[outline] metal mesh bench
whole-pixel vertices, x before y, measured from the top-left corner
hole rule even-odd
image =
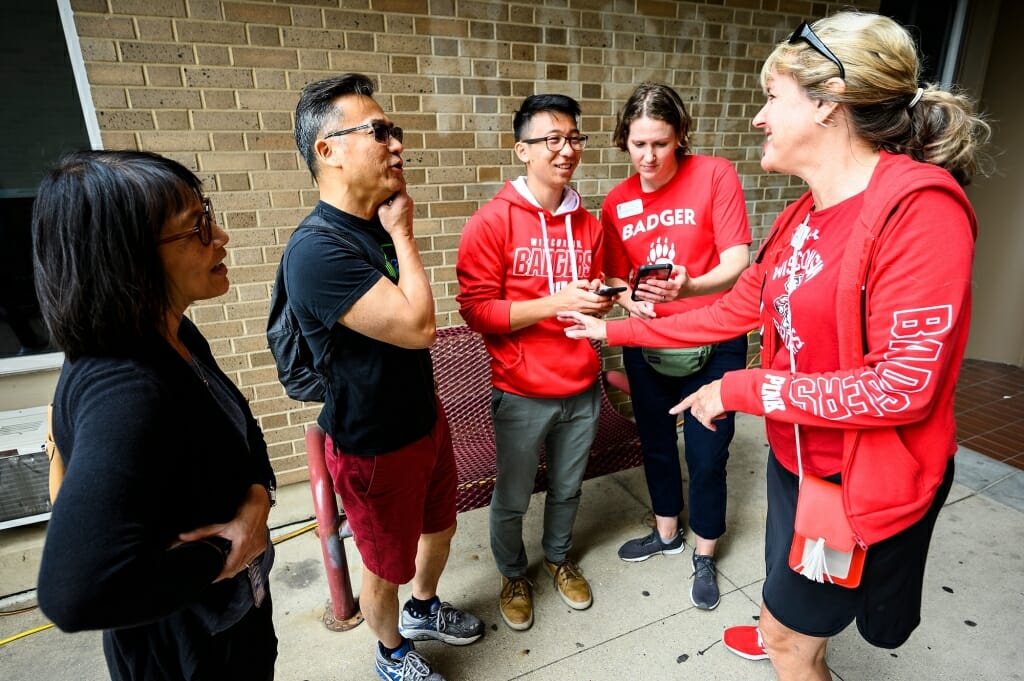
[[[457,510],[461,512],[488,505],[495,482],[495,452],[490,410],[491,391],[490,374],[490,359],[480,335],[464,325],[438,329],[437,340],[431,349],[439,395],[450,424],[458,474]],[[599,425],[585,476],[590,478],[640,465],[642,460],[635,423],[621,415],[609,401],[602,381],[602,399]],[[546,488],[546,464],[542,455],[535,486],[535,492]]]
[[[437,340],[430,350],[439,394],[450,424],[458,476],[456,505],[458,513],[489,505],[496,475],[494,439],[490,413],[490,358],[480,336],[464,325],[437,330]],[[339,508],[324,456],[324,432],[314,424],[307,429],[306,441],[311,487],[330,593],[323,617],[324,626],[334,631],[346,631],[364,620],[353,597],[343,539],[351,536]],[[635,424],[619,414],[609,400],[602,380],[601,410],[598,430],[585,474],[589,478],[637,466],[642,462],[639,440]],[[546,463],[542,454],[534,491],[546,489]]]

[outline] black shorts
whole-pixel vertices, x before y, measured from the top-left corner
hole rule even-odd
[[[904,643],[919,623],[924,570],[930,541],[938,513],[949,493],[954,473],[953,458],[949,460],[945,476],[926,515],[916,523],[899,533],[868,548],[860,586],[854,589],[813,581],[793,571],[787,564],[793,535],[798,478],[783,467],[770,452],[767,468],[766,578],[762,593],[764,605],[779,622],[798,633],[818,637],[836,636],[855,619],[859,630],[864,639],[873,645],[884,648],[896,648]],[[829,479],[838,483],[838,475]]]

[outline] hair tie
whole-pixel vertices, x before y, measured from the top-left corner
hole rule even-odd
[[[916,93],[913,98],[908,105],[906,109],[913,109],[915,105],[919,102],[922,97],[924,91],[922,87],[918,87]]]

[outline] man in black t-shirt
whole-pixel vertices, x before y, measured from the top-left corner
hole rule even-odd
[[[359,607],[379,640],[374,664],[380,677],[394,681],[444,681],[413,648],[412,640],[438,639],[457,646],[470,643],[482,636],[483,624],[475,617],[439,600],[435,588],[446,563],[455,525],[456,470],[448,425],[434,390],[429,348],[436,336],[433,295],[413,235],[413,202],[407,192],[403,169],[402,129],[394,126],[373,98],[373,82],[360,74],[346,74],[306,86],[296,108],[296,143],[320,189],[320,201],[306,221],[315,221],[317,228],[298,230],[282,256],[287,294],[319,370],[328,378],[328,396],[318,421],[328,434],[326,460],[365,566]],[[412,598],[399,610],[398,585],[412,581]]]

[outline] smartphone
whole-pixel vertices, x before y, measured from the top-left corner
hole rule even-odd
[[[636,295],[636,291],[641,282],[651,278],[662,280],[667,280],[671,275],[674,265],[671,263],[658,263],[639,266],[633,285],[633,292],[631,296],[632,300],[637,301],[639,300]]]
[[[627,287],[623,286],[610,287],[608,286],[603,286],[596,291],[597,295],[602,296],[608,297],[616,295],[626,290]]]

